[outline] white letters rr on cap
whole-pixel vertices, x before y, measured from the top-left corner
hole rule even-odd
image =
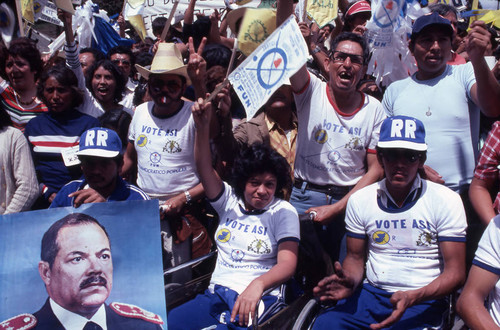
[[[107,141],[108,135],[107,131],[99,130],[98,131],[96,145],[99,146],[107,146]]]
[[[402,137],[402,135],[401,131],[404,129],[405,138],[410,138],[415,139],[416,124],[415,121],[411,120],[405,120],[403,123],[403,119],[395,119],[392,121],[391,130],[391,137]]]
[[[85,146],[92,146],[94,145],[94,141],[93,140],[95,136],[95,132],[92,130],[88,130],[86,134],[85,142]]]

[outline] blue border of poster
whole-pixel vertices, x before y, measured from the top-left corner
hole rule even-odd
[[[38,263],[40,259],[40,249],[42,236],[52,223],[71,213],[85,213],[97,219],[106,229],[109,234],[113,259],[113,287],[106,303],[118,302],[136,305],[160,316],[164,322],[163,326],[166,330],[166,309],[163,276],[158,200],[144,201],[114,202],[81,205],[78,209],[69,207],[35,211],[0,216],[0,322],[22,313],[33,313],[40,309],[47,298],[46,290],[38,272]]]

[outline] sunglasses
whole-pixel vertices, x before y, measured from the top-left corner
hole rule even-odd
[[[131,64],[131,62],[126,60],[114,59],[116,60],[112,60],[112,64],[113,63],[117,65],[121,64],[120,63],[124,66],[130,66]]]
[[[345,53],[341,51],[333,51],[330,57],[335,63],[344,63],[347,58],[349,58],[352,64],[360,66],[364,64],[364,60],[363,56],[354,54]]]
[[[150,79],[149,83],[150,85],[152,90],[157,93],[159,92],[165,87],[167,88],[169,92],[173,93],[178,92],[182,87],[182,83],[181,85],[178,81],[172,80],[152,79]]]
[[[380,153],[381,157],[385,159],[389,162],[394,162],[400,159],[404,159],[406,162],[410,163],[414,163],[420,160],[421,158],[421,154],[415,151],[409,150],[385,150],[381,152]]]

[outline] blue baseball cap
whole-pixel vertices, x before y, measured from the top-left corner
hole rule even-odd
[[[427,151],[427,145],[425,142],[425,129],[423,123],[418,119],[406,116],[393,116],[395,117],[390,117],[384,120],[381,126],[379,140],[377,146],[380,148],[399,148],[420,151]]]
[[[411,39],[415,39],[422,31],[425,28],[431,25],[440,25],[443,29],[449,33],[450,37],[453,35],[453,28],[450,21],[437,13],[438,12],[432,12],[419,17],[413,24],[412,29]]]
[[[119,155],[122,149],[122,143],[117,133],[110,129],[100,127],[96,127],[86,131],[81,135],[79,143],[79,151],[77,152],[77,156],[91,156],[107,158],[113,158]]]

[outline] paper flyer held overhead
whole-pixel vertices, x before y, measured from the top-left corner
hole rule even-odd
[[[267,101],[274,92],[291,76],[295,73],[306,63],[308,55],[308,48],[293,15],[280,26],[261,44],[257,48],[254,52],[229,75],[229,79],[246,110],[248,118],[252,118],[255,114]]]

